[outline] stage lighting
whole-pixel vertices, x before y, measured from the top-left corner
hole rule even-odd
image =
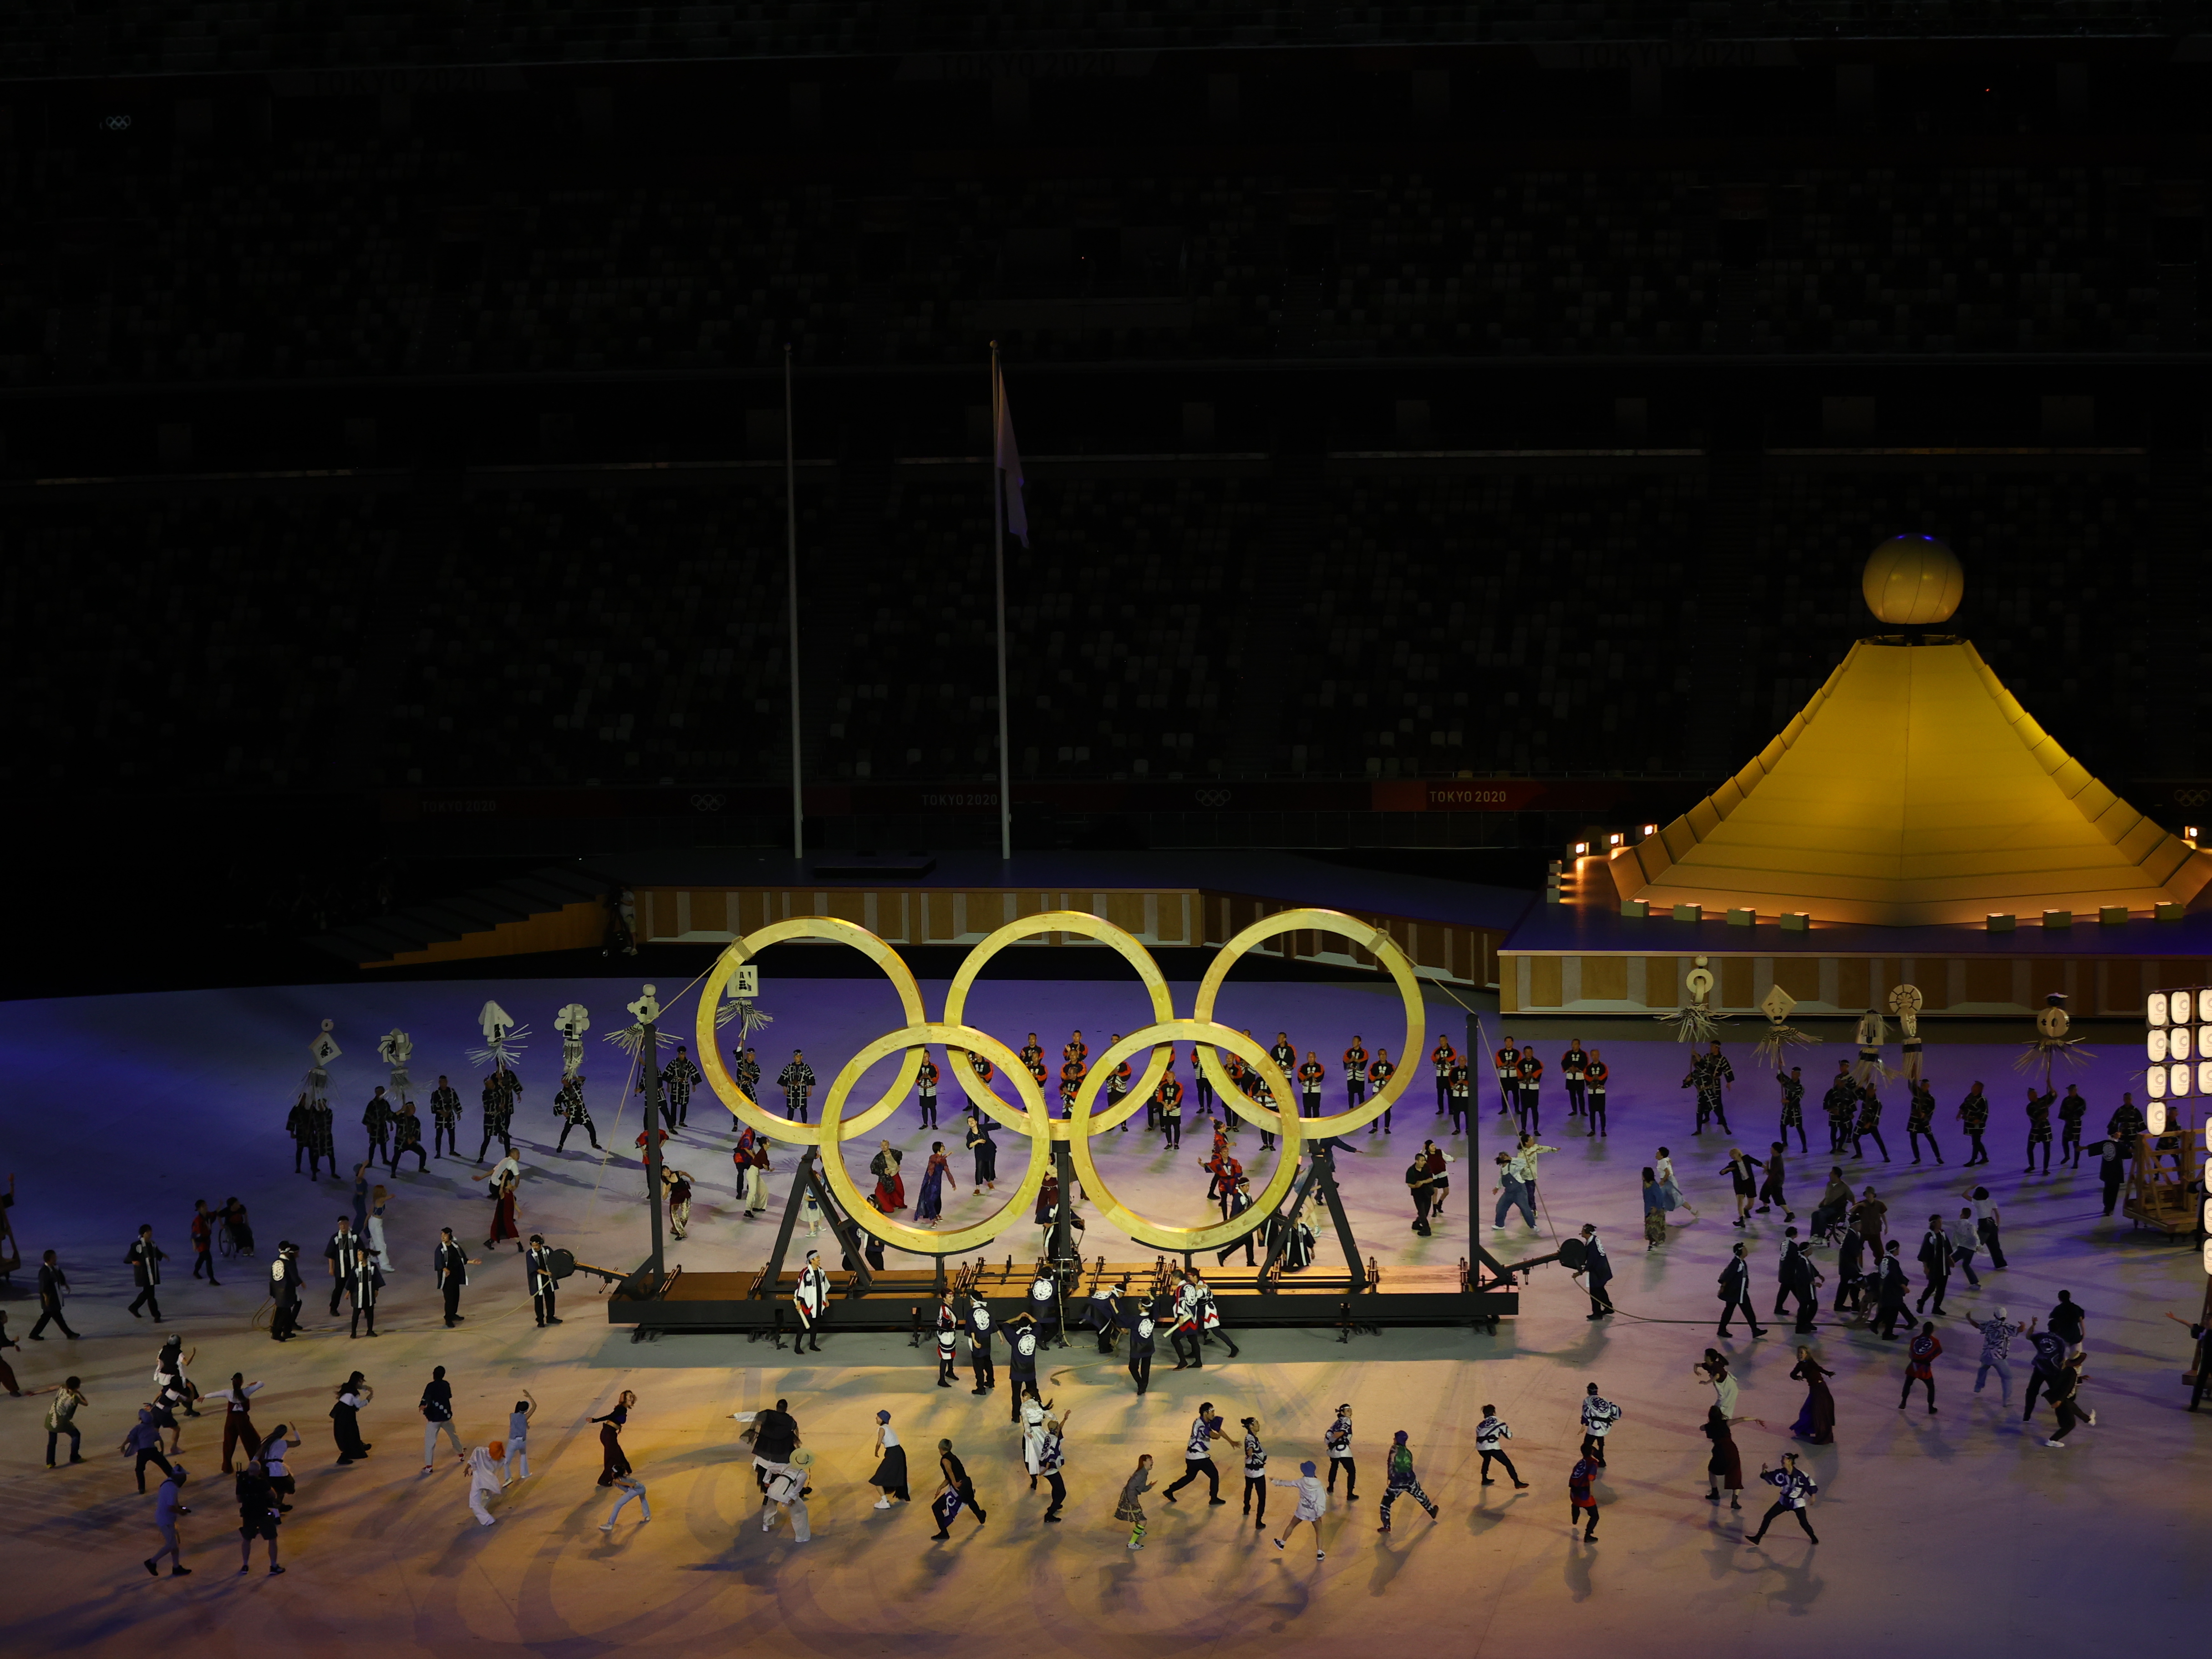
[[[1579,857],[1587,855],[1589,849],[1589,843],[1586,842],[1578,842],[1572,844],[1572,851],[1575,856]]]
[[[1607,846],[1615,848],[1624,845],[1625,836],[1620,833],[1611,833],[1607,838]]]
[[[1654,823],[1647,823],[1641,826],[1641,836],[1647,838],[1657,834],[1657,826]]]

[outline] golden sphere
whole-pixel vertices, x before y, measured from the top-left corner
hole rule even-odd
[[[1899,535],[1880,544],[1869,557],[1863,577],[1863,593],[1867,604],[1879,621],[1895,625],[1917,626],[1941,623],[1953,617],[1963,596],[1963,569],[1956,556],[1947,544],[1931,537]]]

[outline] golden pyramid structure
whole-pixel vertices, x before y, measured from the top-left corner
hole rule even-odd
[[[2044,732],[1966,640],[1890,636],[1859,641],[1799,715],[1746,768],[1690,811],[1610,861],[1623,900],[1809,915],[1814,921],[1892,926],[1982,924],[1991,913],[2094,912],[2109,905],[2145,914],[2160,903],[2188,903],[2212,880],[2212,854],[2200,853],[2123,801]],[[1955,559],[1941,544],[1900,538],[1877,550],[1865,576],[1869,604],[1887,623],[1942,622],[1954,610],[1963,586]]]

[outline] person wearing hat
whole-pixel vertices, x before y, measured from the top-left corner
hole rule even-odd
[[[1071,1413],[1054,1417],[1049,1404],[1040,1405],[1033,1398],[1024,1410],[1024,1462],[1030,1476],[1032,1492],[1038,1477],[1045,1479],[1053,1497],[1043,1520],[1058,1525],[1066,1498],[1064,1434]]]
[[[1381,1501],[1379,1533],[1391,1532],[1391,1509],[1396,1498],[1402,1494],[1410,1494],[1426,1511],[1432,1522],[1439,1518],[1438,1508],[1427,1498],[1418,1480],[1406,1430],[1395,1432],[1392,1448],[1386,1459],[1386,1492]]]
[[[280,1241],[276,1258],[270,1263],[269,1272],[269,1293],[273,1306],[270,1330],[272,1340],[279,1342],[289,1340],[295,1331],[301,1297],[301,1276],[297,1262],[298,1247],[292,1241]]]
[[[1287,1539],[1302,1522],[1309,1522],[1313,1525],[1316,1544],[1316,1560],[1321,1560],[1326,1556],[1319,1522],[1326,1510],[1327,1495],[1314,1463],[1310,1460],[1301,1463],[1298,1480],[1275,1480],[1272,1483],[1297,1491],[1297,1504],[1282,1534],[1273,1540],[1279,1550],[1286,1550]]]
[[[764,1491],[768,1502],[763,1508],[762,1532],[773,1531],[780,1515],[789,1514],[796,1543],[811,1541],[811,1530],[805,1498],[808,1468],[812,1461],[812,1453],[804,1446],[795,1449],[786,1468],[769,1480]]]
[[[902,1503],[910,1502],[906,1452],[891,1425],[891,1413],[880,1409],[876,1414],[877,1425],[875,1445],[878,1462],[866,1484],[878,1487],[880,1496],[872,1507],[880,1510],[890,1510],[893,1498]]]
[[[1808,1502],[1819,1490],[1815,1481],[1798,1469],[1798,1454],[1792,1450],[1782,1453],[1782,1468],[1771,1469],[1763,1463],[1759,1480],[1776,1488],[1778,1497],[1764,1516],[1756,1532],[1745,1539],[1747,1545],[1759,1546],[1771,1522],[1785,1513],[1791,1514],[1814,1545],[1820,1541],[1811,1528],[1807,1512]]]
[[[189,1576],[191,1570],[183,1565],[176,1518],[191,1511],[180,1502],[182,1488],[189,1475],[186,1468],[180,1462],[172,1466],[158,1491],[155,1523],[162,1540],[162,1547],[150,1558],[143,1562],[150,1576],[159,1577],[159,1563],[166,1555],[172,1559],[171,1576]]]

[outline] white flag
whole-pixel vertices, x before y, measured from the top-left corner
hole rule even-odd
[[[1023,494],[1023,475],[1005,386],[994,358],[994,371],[996,419],[994,465],[1004,483],[1004,497],[1007,527],[1026,549],[1029,545],[1028,526]]]

